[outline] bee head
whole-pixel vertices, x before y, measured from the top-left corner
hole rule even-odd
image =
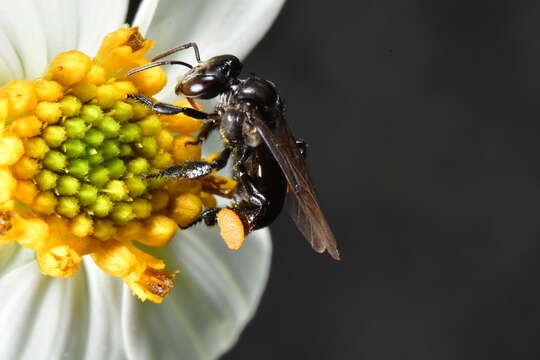
[[[176,95],[183,95],[190,98],[209,99],[213,98],[225,91],[230,84],[231,80],[235,79],[240,73],[242,68],[242,64],[238,58],[232,55],[221,55],[209,59],[200,63],[196,66],[188,71],[180,81],[175,88]]]

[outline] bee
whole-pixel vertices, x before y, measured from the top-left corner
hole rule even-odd
[[[163,169],[159,173],[145,175],[149,177],[158,177],[196,179],[223,168],[231,157],[233,162],[233,177],[238,183],[235,200],[229,209],[234,211],[241,220],[245,234],[270,225],[280,213],[287,198],[288,210],[298,229],[318,254],[326,251],[336,260],[340,259],[335,238],[327,222],[317,199],[314,186],[308,173],[305,159],[307,147],[305,142],[294,137],[284,116],[285,110],[283,102],[272,82],[254,75],[243,79],[239,78],[243,65],[235,55],[220,55],[201,61],[197,44],[190,42],[167,51],[153,58],[151,63],[131,70],[128,76],[152,67],[166,65],[182,65],[189,69],[175,87],[175,94],[184,96],[193,104],[194,99],[218,99],[214,112],[208,113],[189,107],[180,107],[165,103],[156,103],[143,95],[129,95],[156,113],[165,115],[182,114],[205,121],[195,143],[203,142],[212,131],[218,130],[224,145],[223,151],[212,161],[190,161]],[[176,52],[192,48],[198,64],[194,66],[186,62],[173,60],[157,61]],[[209,226],[217,224],[217,216],[222,208],[204,209],[195,223],[202,221]]]

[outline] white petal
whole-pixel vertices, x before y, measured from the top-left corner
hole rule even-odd
[[[4,276],[11,271],[21,266],[23,266],[35,260],[35,252],[28,249],[21,247],[17,242],[13,242],[7,245],[0,246],[0,276]]]
[[[140,4],[133,22],[135,26],[139,26],[139,31],[142,35],[146,34],[159,4],[159,0],[143,0]]]
[[[82,268],[75,277],[67,279],[56,279],[42,275],[34,260],[7,272],[3,270],[0,280],[0,327],[4,331],[0,339],[0,359],[55,359],[66,358],[89,359],[125,359],[120,333],[121,282],[115,280],[95,268],[88,271]]]
[[[0,84],[16,78],[32,79],[42,75],[49,61],[60,52],[77,48],[92,56],[97,50],[104,35],[118,28],[124,23],[127,10],[127,0],[119,0],[111,1],[103,0],[90,2],[83,0],[50,0],[46,1],[34,0],[20,0],[14,1],[0,0],[0,68]]]
[[[166,260],[169,266],[178,266],[181,272],[176,279],[174,289],[162,304],[142,303],[132,297],[125,296],[123,319],[124,338],[127,355],[131,359],[171,359],[175,358],[190,359],[214,359],[221,355],[233,345],[245,325],[254,313],[267,280],[271,253],[271,244],[268,230],[259,231],[250,235],[241,249],[237,251],[228,250],[219,236],[217,229],[210,229],[200,226],[193,230],[180,231],[170,246],[159,249],[152,249],[154,254]]]
[[[14,1],[0,0],[1,9],[0,14],[0,30],[9,40],[14,50],[22,64],[22,68],[24,72],[23,76],[30,79],[41,75],[47,64],[47,46],[41,18],[38,9],[33,0],[20,0]]]
[[[84,311],[88,313],[88,325],[85,337],[85,350],[84,355],[80,357],[87,360],[100,359],[122,359],[126,358],[122,338],[121,319],[123,298],[125,295],[123,290],[125,286],[122,280],[108,275],[96,266],[91,258],[87,257],[84,261],[87,286],[88,291],[81,294],[88,299],[88,306]]]
[[[221,54],[233,54],[240,58],[245,57],[267,31],[282,7],[284,0],[225,0],[221,1],[205,0],[192,1],[188,0],[160,0],[156,9],[155,4],[156,0],[144,0],[134,21],[134,25],[140,25],[143,30],[147,28],[146,37],[156,41],[156,45],[151,54],[157,54],[178,45],[189,42],[196,42],[199,47],[202,59]],[[167,70],[170,80],[168,84],[160,94],[163,101],[171,98],[175,81],[186,68],[170,66]],[[180,59],[192,63],[196,62],[191,49],[170,57],[173,59]]]
[[[42,26],[42,31],[46,37],[47,57],[49,63],[58,53],[69,50],[76,49],[78,44],[79,23],[78,2],[70,0],[53,0],[41,1],[37,0],[35,3],[39,12]]]
[[[97,0],[91,1],[83,0],[79,0],[79,11],[80,21],[78,49],[92,57],[96,53],[103,38],[107,34],[117,29],[125,22],[128,6],[128,0]]]
[[[18,56],[10,40],[3,31],[0,31],[0,86],[2,86],[10,80],[19,79],[23,77],[23,70],[22,65]],[[0,23],[0,30],[2,26]]]

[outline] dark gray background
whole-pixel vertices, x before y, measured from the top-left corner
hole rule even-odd
[[[289,0],[270,32],[245,61],[245,68],[275,82],[288,106],[288,118],[296,133],[310,142],[309,161],[323,206],[338,239],[343,258],[341,262],[313,253],[285,215],[272,226],[275,246],[271,277],[257,314],[226,359],[444,359],[539,358],[538,332],[540,321],[540,236],[540,171],[538,158],[540,57],[540,4],[536,1],[309,1]]]

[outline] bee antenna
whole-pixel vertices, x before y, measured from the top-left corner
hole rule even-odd
[[[197,44],[193,42],[188,42],[190,43],[183,44],[172,49],[166,51],[160,54],[159,54],[152,58],[152,62],[175,53],[189,48],[193,48],[195,56],[196,59],[199,64],[200,60],[200,55],[199,50]]]
[[[173,61],[162,61],[154,62],[132,69],[127,72],[127,76],[129,76],[144,70],[158,66],[167,65],[182,65],[187,67],[192,70],[193,66],[185,62],[172,60]]]

